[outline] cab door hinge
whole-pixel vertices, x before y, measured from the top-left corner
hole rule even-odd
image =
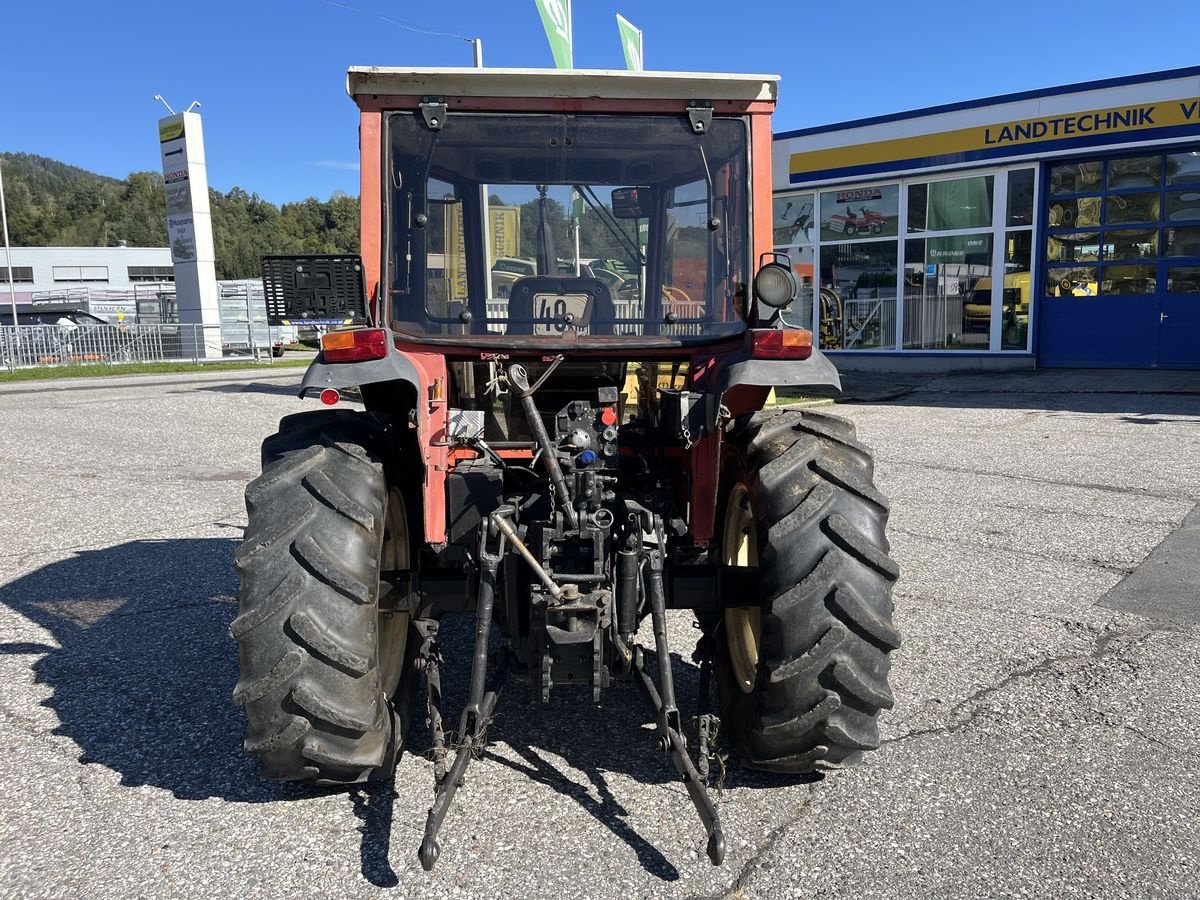
[[[712,102],[707,100],[699,101],[689,101],[687,113],[692,130],[697,134],[706,134],[710,129],[712,118]]]
[[[444,97],[423,97],[419,106],[426,125],[431,130],[441,130],[447,114],[447,106]]]

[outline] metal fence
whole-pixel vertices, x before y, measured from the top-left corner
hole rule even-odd
[[[208,326],[183,324],[103,325],[36,325],[0,326],[0,368],[10,371],[30,367],[176,362],[202,363],[241,358],[251,358],[269,362],[272,358],[272,340],[265,330],[246,322],[244,336],[231,333],[237,328],[229,324]]]

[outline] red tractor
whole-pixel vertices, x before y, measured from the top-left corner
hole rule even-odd
[[[235,561],[241,578],[240,613],[230,628],[239,645],[240,675],[234,696],[248,717],[247,747],[270,777],[325,785],[391,778],[421,700],[429,726],[437,790],[418,855],[428,870],[439,856],[438,831],[467,766],[482,747],[505,676],[513,675],[544,700],[560,689],[596,702],[614,681],[634,681],[653,710],[660,746],[671,758],[706,828],[711,861],[720,864],[726,843],[706,782],[718,730],[745,767],[792,774],[852,765],[879,743],[878,712],[892,706],[888,657],[899,645],[890,596],[898,571],[885,536],[888,502],[873,485],[873,460],[849,423],[820,411],[763,408],[772,386],[838,389],[838,375],[804,330],[784,328],[780,315],[799,290],[787,259],[772,253],[770,118],[777,94],[774,76],[353,68],[347,86],[360,109],[362,257],[270,258],[263,260],[272,319],[332,325],[299,393],[331,405],[350,394],[361,403],[287,416],[262,446],[263,472],[246,490],[249,525]],[[476,622],[468,695],[452,747],[442,722],[439,622],[455,612]],[[680,709],[673,682],[666,619],[670,609],[692,610],[699,628],[700,693],[693,716]],[[536,269],[493,298],[491,270],[499,257],[535,260]],[[586,266],[588,260],[618,260],[629,276],[617,291]],[[653,646],[637,642],[644,621]]]

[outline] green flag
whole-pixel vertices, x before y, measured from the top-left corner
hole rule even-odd
[[[557,68],[573,68],[572,21],[570,0],[535,0]]]
[[[616,18],[627,69],[635,71],[643,71],[643,33],[628,20],[617,13]]]

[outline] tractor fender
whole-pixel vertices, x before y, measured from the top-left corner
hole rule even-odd
[[[310,391],[318,393],[329,388],[340,389],[378,383],[399,381],[410,384],[419,395],[421,379],[417,369],[408,357],[394,350],[394,343],[389,332],[388,343],[389,353],[382,359],[345,363],[326,363],[322,352],[305,372],[299,391],[299,396],[304,399]]]
[[[818,350],[814,349],[810,357],[804,360],[773,360],[751,359],[748,352],[742,352],[729,359],[718,372],[716,378],[716,393],[720,396],[738,385],[769,387],[823,386],[841,390],[841,383],[837,369],[829,359]]]

